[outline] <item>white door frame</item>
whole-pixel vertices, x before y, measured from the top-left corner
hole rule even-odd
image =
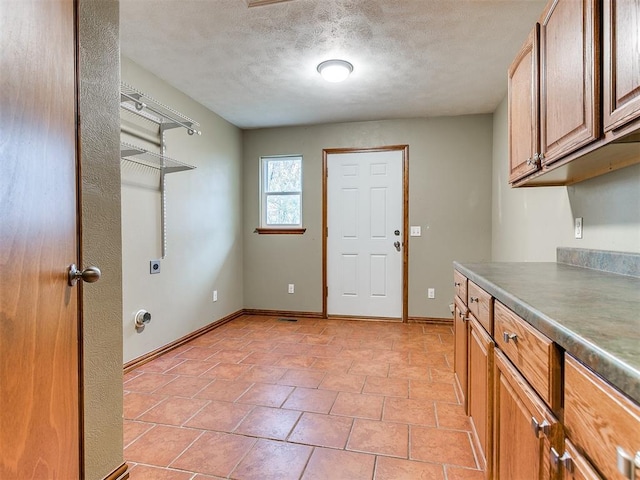
[[[408,175],[409,149],[409,145],[393,145],[373,148],[353,148],[323,149],[323,159],[322,190],[323,194],[322,205],[323,210],[322,229],[323,269],[322,267],[323,285],[323,290],[322,294],[323,304],[323,318],[328,318],[327,307],[328,284],[327,271],[327,255],[328,211],[327,207],[328,169],[328,165],[327,156],[333,154],[356,153],[385,152],[388,151],[402,151],[403,155],[402,162],[402,225],[403,223],[401,241],[402,247],[402,323],[408,322],[408,240],[408,202],[409,194],[408,190],[409,186]]]

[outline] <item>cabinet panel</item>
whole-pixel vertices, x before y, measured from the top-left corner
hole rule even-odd
[[[472,427],[476,436],[480,457],[484,464],[487,478],[492,478],[492,431],[493,413],[492,409],[493,397],[493,360],[494,342],[481,325],[472,317],[470,324],[469,353],[469,414],[471,418]]]
[[[485,329],[489,334],[493,334],[493,297],[486,292],[474,283],[470,281],[468,283],[468,308],[478,321]]]
[[[633,457],[640,449],[640,406],[631,401],[567,354],[565,362],[565,414],[564,419],[567,435],[606,479],[626,479],[617,469],[617,447],[621,448]]]
[[[500,347],[548,405],[555,410],[559,409],[559,399],[560,381],[559,377],[560,363],[556,347],[551,340],[541,334],[522,319],[499,302],[495,302],[494,320],[496,344]]]
[[[564,480],[602,480],[602,478],[593,468],[586,459],[582,456],[568,439],[565,439],[565,454],[562,467],[562,474],[561,478]]]
[[[465,411],[468,415],[468,338],[469,334],[468,317],[468,313],[466,307],[460,303],[459,299],[456,298],[454,305],[454,374],[458,388],[464,400]]]
[[[549,454],[552,447],[556,449],[561,438],[561,427],[554,416],[501,351],[496,349],[494,354],[495,362],[494,441],[494,477],[502,479],[545,479],[556,478],[557,471],[549,460]],[[536,424],[540,428],[532,428]]]
[[[467,287],[468,281],[466,277],[456,270],[454,270],[454,290],[457,297],[461,300],[463,304],[467,305]]]
[[[640,53],[640,0],[604,0],[603,19],[603,63],[604,67],[603,80],[604,130],[608,131],[621,126],[630,121],[640,116]]]
[[[538,166],[534,158],[539,154],[539,133],[538,124],[539,120],[538,61],[538,27],[537,23],[508,70],[508,114],[509,136],[509,181],[513,182],[537,170]]]
[[[540,128],[541,150],[544,164],[549,164],[597,139],[600,133],[599,90],[599,40],[597,28],[598,22],[596,0],[556,0],[549,3],[540,28]]]

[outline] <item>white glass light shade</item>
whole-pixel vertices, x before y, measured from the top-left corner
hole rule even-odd
[[[323,62],[318,65],[317,70],[325,80],[335,83],[344,81],[349,76],[353,70],[353,65],[346,61],[337,59],[335,60],[328,60]]]

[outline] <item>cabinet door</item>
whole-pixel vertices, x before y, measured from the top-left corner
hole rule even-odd
[[[539,149],[539,137],[538,120],[539,116],[538,67],[538,33],[539,25],[537,24],[529,36],[508,70],[508,114],[509,136],[509,181],[513,182],[535,171],[539,168],[537,161]]]
[[[562,480],[601,480],[602,478],[582,455],[577,450],[569,440],[565,438],[565,452],[561,459],[557,459],[561,462]]]
[[[499,349],[495,349],[495,366],[494,431],[494,477],[501,479],[557,479],[557,470],[550,460],[550,452],[552,447],[558,450],[561,427],[551,412]]]
[[[543,164],[549,164],[597,139],[600,133],[599,100],[599,45],[597,9],[596,0],[555,0],[549,4],[540,27],[540,122],[541,150]]]
[[[459,391],[463,397],[466,413],[468,414],[467,392],[468,386],[468,377],[467,373],[468,365],[468,319],[466,307],[462,306],[456,301],[454,305],[454,369],[455,377]]]
[[[494,342],[477,320],[472,318],[470,324],[469,353],[469,414],[471,418],[472,427],[476,436],[479,447],[481,459],[484,463],[487,478],[492,478],[491,460],[492,456],[492,428],[493,378],[493,358]]]
[[[604,0],[603,25],[604,64],[603,80],[604,130],[608,131],[621,126],[627,122],[640,116],[640,47],[640,0]]]

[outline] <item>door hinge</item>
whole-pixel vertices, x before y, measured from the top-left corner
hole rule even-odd
[[[328,227],[326,227],[326,237],[328,237]]]
[[[325,296],[328,297],[329,291],[328,286],[326,286],[325,289]]]

